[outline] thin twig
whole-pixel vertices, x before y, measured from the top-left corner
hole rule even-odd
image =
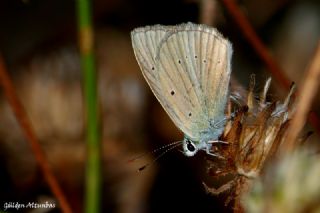
[[[256,33],[248,20],[240,9],[237,5],[234,0],[221,0],[235,22],[240,29],[242,33],[247,40],[252,46],[258,55],[268,68],[275,80],[279,82],[281,86],[288,90],[289,90],[291,83],[278,64],[271,55],[266,47]],[[320,120],[318,116],[314,111],[309,114],[309,121],[318,133],[320,136]],[[296,94],[299,94],[298,90]]]
[[[52,192],[57,199],[63,212],[68,213],[72,213],[69,203],[68,203],[64,194],[56,178],[53,173],[42,149],[32,127],[28,117],[22,105],[17,96],[13,85],[11,80],[9,76],[2,56],[0,54],[0,85],[3,87],[4,93],[23,131],[31,147],[37,162],[43,174],[45,179],[49,186]]]
[[[287,150],[291,151],[297,144],[298,136],[302,129],[305,123],[310,109],[313,101],[315,99],[320,82],[320,40],[315,54],[311,62],[302,85],[301,92],[299,97],[297,102],[296,111],[293,117],[292,122],[290,126],[288,131],[288,135],[285,146]]]

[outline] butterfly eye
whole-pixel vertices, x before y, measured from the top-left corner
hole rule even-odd
[[[187,144],[187,148],[190,152],[194,152],[195,151],[195,147],[188,139]]]

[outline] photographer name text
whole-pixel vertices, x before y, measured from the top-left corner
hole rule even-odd
[[[55,208],[56,206],[56,204],[55,203],[51,203],[47,201],[43,203],[30,202],[26,203],[12,202],[5,202],[3,206],[4,210],[3,208],[4,211],[11,209],[15,209],[17,210],[27,208],[31,209],[44,208]]]

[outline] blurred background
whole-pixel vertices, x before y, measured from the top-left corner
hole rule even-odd
[[[143,78],[133,54],[130,38],[130,31],[137,27],[156,24],[171,25],[186,22],[205,23],[215,27],[233,43],[234,51],[232,65],[233,78],[246,89],[250,74],[256,73],[257,91],[261,90],[266,79],[271,75],[244,37],[222,3],[217,0],[164,0],[160,1],[136,0],[93,0],[96,57],[98,73],[99,101],[103,132],[103,211],[125,213],[130,212],[210,212],[231,210],[224,206],[223,198],[206,194],[201,182],[210,179],[206,171],[206,158],[202,152],[191,158],[185,157],[178,149],[171,151],[151,166],[139,173],[137,169],[153,160],[154,156],[146,155],[132,163],[126,162],[134,157],[174,141],[180,140],[183,136],[172,123],[151,92]],[[81,212],[83,208],[85,149],[83,101],[79,53],[77,45],[77,27],[74,0],[1,0],[0,5],[0,50],[5,60],[19,96],[31,120],[43,148],[75,212]],[[287,76],[299,86],[303,79],[304,73],[313,55],[320,36],[320,2],[316,0],[244,0],[236,1]],[[54,200],[36,164],[34,157],[8,104],[1,91],[0,98],[0,202],[21,202]],[[269,95],[271,100],[282,100],[286,93],[274,80]],[[312,109],[320,116],[320,96],[318,95]],[[316,132],[309,140],[318,141],[319,137]],[[313,129],[308,125],[305,131]],[[50,212],[58,212],[57,208]]]

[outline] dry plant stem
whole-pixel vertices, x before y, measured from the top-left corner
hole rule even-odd
[[[319,41],[317,49],[309,68],[310,69],[306,72],[306,76],[303,83],[297,103],[296,111],[293,117],[292,122],[289,128],[287,140],[285,145],[287,150],[291,152],[296,145],[298,139],[298,135],[301,131],[306,121],[309,111],[311,107],[312,103],[316,96],[320,81],[320,41]]]
[[[267,66],[272,74],[275,78],[284,88],[288,90],[290,86],[291,82],[288,79],[283,73],[281,69],[272,57],[265,46],[255,32],[253,28],[247,19],[239,8],[236,4],[234,0],[222,0],[223,4],[224,2],[225,7],[233,18],[236,23],[245,37],[253,47],[257,53],[263,61]]]
[[[199,19],[200,23],[207,24],[205,25],[213,26],[215,21],[215,16],[216,12],[215,12],[217,4],[218,3],[214,0],[200,0],[200,15]]]
[[[29,142],[37,162],[43,174],[45,179],[49,186],[53,194],[57,199],[63,212],[66,213],[72,213],[69,203],[68,203],[64,194],[58,182],[53,173],[42,149],[35,134],[27,115],[22,105],[17,96],[11,80],[6,70],[5,64],[1,55],[0,58],[0,83],[3,88],[6,97],[23,131],[28,142]]]
[[[280,67],[268,51],[266,47],[262,42],[255,32],[253,28],[248,20],[237,5],[234,0],[222,0],[225,7],[232,17],[244,36],[252,46],[261,59],[266,65],[273,76],[286,90],[289,90],[291,82],[288,79],[284,74],[284,73]],[[320,121],[318,115],[314,112],[309,113],[309,121],[318,133],[320,135]]]

